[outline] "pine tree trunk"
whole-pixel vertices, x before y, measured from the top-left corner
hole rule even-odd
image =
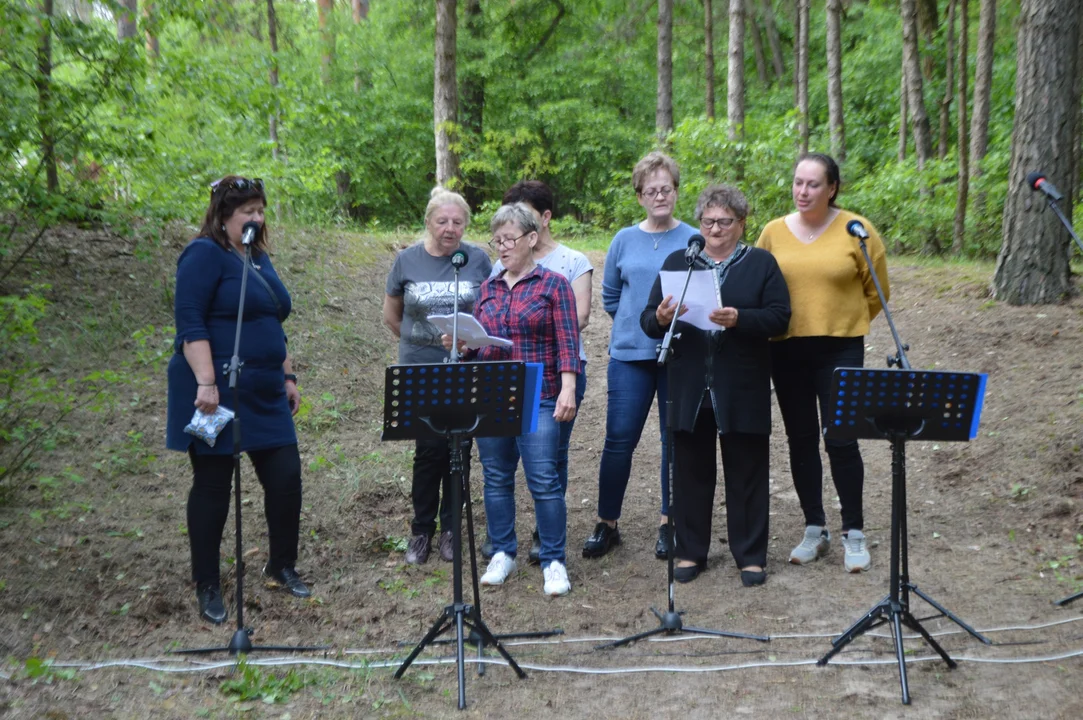
[[[335,48],[336,40],[332,21],[334,6],[333,0],[317,0],[318,24],[321,52],[321,81],[324,86],[330,85],[332,80],[335,56]]]
[[[370,4],[370,0],[351,0],[352,4],[352,11],[353,19],[356,24],[360,24],[363,20],[367,20]]]
[[[793,69],[794,107],[798,107],[800,102],[799,90],[801,73],[800,50],[800,42],[802,18],[801,10],[802,0],[793,0],[794,14],[793,28],[794,26]]]
[[[153,28],[155,17],[155,10],[153,2],[148,1],[144,3],[143,16],[147,23],[147,29],[145,35],[145,47],[147,55],[153,62],[160,58],[160,47],[159,40]]]
[[[465,0],[464,13],[465,30],[469,40],[463,53],[464,65],[462,73],[460,106],[463,132],[470,136],[479,139],[483,138],[486,83],[482,66],[484,62],[485,30],[484,18],[480,0]],[[479,205],[484,199],[481,193],[482,178],[480,173],[466,173],[463,177],[463,194],[471,206]]]
[[[827,26],[826,30],[827,48],[827,74],[829,117],[832,153],[839,162],[844,161],[846,156],[842,78],[841,21],[841,0],[827,0]]]
[[[117,11],[116,19],[117,27],[117,36],[118,40],[124,40],[134,37],[137,33],[138,0],[120,0],[121,9]]]
[[[968,18],[968,0],[958,0],[959,31],[957,99],[957,116],[958,136],[957,140],[958,170],[956,206],[954,215],[952,251],[953,255],[961,255],[965,248],[965,226],[969,189],[967,122],[968,38],[969,27]]]
[[[767,36],[772,58],[772,63],[776,80],[782,84],[785,74],[785,70],[780,38],[775,20],[773,7],[770,0],[761,0],[762,13],[765,31]]]
[[[45,169],[46,186],[49,193],[55,193],[59,187],[58,173],[55,155],[55,140],[52,117],[52,35],[51,22],[54,15],[54,0],[42,0],[42,21],[37,52],[38,74],[34,81],[37,93],[38,109],[38,124],[41,142],[42,163]]]
[[[729,9],[729,26],[727,104],[728,136],[731,141],[743,138],[745,118],[744,38],[744,0],[730,0]]]
[[[916,0],[917,4],[916,8],[918,29],[926,51],[922,58],[923,79],[927,81],[932,80],[935,69],[935,60],[932,49],[939,24],[938,7],[938,0]]]
[[[274,109],[269,117],[269,138],[272,150],[272,158],[277,161],[286,162],[284,149],[279,141],[278,124],[278,117],[279,111],[277,95],[277,90],[279,83],[277,25],[275,9],[273,0],[267,0],[268,35],[271,52],[271,59],[269,71],[269,83],[275,95]]]
[[[765,48],[753,5],[754,0],[745,0],[746,32],[751,35],[753,41],[754,55],[758,79],[761,85],[765,87],[769,84],[769,79],[766,64]]]
[[[660,141],[668,136],[673,128],[672,85],[672,46],[673,0],[658,0],[657,41],[657,87],[656,110],[656,130]]]
[[[900,163],[905,161],[907,152],[908,132],[908,116],[907,87],[905,65],[905,58],[900,76],[900,114],[898,136],[898,144],[897,157]]]
[[[945,42],[945,93],[940,103],[939,114],[938,158],[942,160],[946,157],[948,150],[948,138],[950,127],[950,107],[954,92],[954,32],[956,8],[956,0],[949,0],[947,24]],[[960,70],[965,73],[965,67]]]
[[[1081,14],[1078,0],[1023,0],[1018,18],[1017,67],[1011,162],[1003,220],[1003,236],[993,281],[994,297],[1012,304],[1044,304],[1058,302],[1071,292],[1068,264],[1072,243],[1056,215],[1047,208],[1045,201],[1023,181],[1030,171],[1044,171],[1051,182],[1062,188],[1070,187],[1078,169],[1074,167],[1077,122],[1080,109],[1078,73]],[[1071,222],[1072,202],[1061,203],[1061,209]]]
[[[903,48],[904,68],[906,73],[907,103],[912,125],[918,168],[923,170],[925,162],[931,157],[930,123],[925,108],[923,93],[923,85],[918,44],[918,33],[916,15],[916,0],[901,0],[901,9],[903,29]]]
[[[715,84],[714,30],[713,15],[713,5],[712,0],[704,0],[705,76],[705,105],[706,117],[710,120],[714,120],[716,111]]]
[[[436,180],[439,185],[448,186],[458,179],[459,173],[458,157],[453,148],[458,120],[458,93],[456,72],[457,0],[436,0],[436,21],[434,87],[434,119],[436,162]]]
[[[807,153],[809,148],[809,131],[808,66],[809,13],[810,5],[810,0],[798,0],[799,6],[798,11],[800,22],[798,37],[797,60],[798,71],[797,78],[797,106],[799,114],[799,141],[801,153]]]
[[[981,162],[987,152],[988,134],[995,38],[996,10],[996,0],[981,0],[976,58],[976,67],[973,94],[973,111],[970,128],[970,177],[975,177],[981,174]]]

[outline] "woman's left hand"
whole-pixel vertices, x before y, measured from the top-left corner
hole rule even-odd
[[[575,418],[576,414],[575,390],[574,385],[567,389],[562,389],[556,398],[555,409],[553,415],[554,419],[558,422],[566,422]]]
[[[285,383],[285,388],[290,409],[291,415],[295,416],[299,410],[301,397],[298,389],[295,383],[288,379]]]
[[[710,321],[727,329],[736,327],[738,317],[738,310],[733,307],[724,307],[713,310],[709,316]]]

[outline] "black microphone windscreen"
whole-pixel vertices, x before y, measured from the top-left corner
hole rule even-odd
[[[846,224],[846,231],[851,235],[863,239],[868,239],[869,237],[868,233],[861,222],[855,219]]]
[[[261,230],[261,224],[255,221],[249,221],[244,224],[242,228],[242,243],[245,245],[252,243],[259,234]]]
[[[451,256],[451,263],[455,268],[460,269],[466,265],[468,261],[468,256],[466,252],[460,249],[455,251]]]
[[[701,249],[705,246],[706,241],[703,235],[696,233],[689,237],[688,245],[689,249],[695,246]]]
[[[1034,190],[1038,190],[1039,181],[1045,180],[1044,173],[1037,171],[1028,174],[1025,179],[1027,186]]]

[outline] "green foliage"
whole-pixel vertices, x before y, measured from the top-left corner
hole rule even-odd
[[[242,658],[239,662],[233,677],[221,683],[220,688],[223,693],[238,701],[259,700],[267,704],[283,703],[288,701],[291,696],[311,683],[305,674],[290,669],[280,677],[269,671],[250,665]]]
[[[321,226],[341,222],[389,229],[418,226],[434,177],[432,120],[434,11],[424,0],[373,3],[367,21],[353,23],[347,3],[336,3],[329,26],[335,37],[334,62],[325,78],[315,3],[276,3],[279,51],[270,53],[265,3],[159,1],[141,27],[160,38],[161,57],[147,58],[140,42],[117,42],[113,20],[102,12],[85,21],[61,9],[48,24],[56,70],[46,84],[48,101],[39,105],[42,78],[36,62],[44,22],[37,3],[7,3],[0,12],[0,209],[15,209],[45,225],[64,218],[111,220],[126,215],[197,222],[205,209],[209,182],[230,171],[266,180],[273,216]],[[459,3],[458,71],[461,106],[455,133],[463,175],[460,185],[483,222],[508,185],[527,176],[546,180],[557,192],[557,230],[563,238],[628,225],[643,216],[629,184],[636,159],[659,144],[655,132],[655,5],[598,0],[570,3],[523,0],[515,3],[484,2],[477,31]],[[912,160],[896,161],[899,108],[900,20],[895,0],[849,4],[843,23],[843,81],[848,149],[841,204],[869,217],[896,252],[933,251],[949,246],[957,176],[953,107],[948,156],[918,172]],[[764,84],[757,81],[751,40],[746,40],[746,124],[742,141],[729,141],[724,128],[726,12],[716,2],[716,124],[705,119],[702,9],[698,3],[676,3],[673,45],[675,131],[664,141],[683,169],[678,215],[689,220],[698,191],[710,182],[734,182],[748,194],[753,207],[749,237],[768,219],[790,210],[789,181],[798,137],[791,76]],[[971,195],[965,254],[987,257],[998,249],[1013,112],[1016,3],[1000,3],[988,156]],[[824,14],[818,1],[811,12],[809,77],[811,146],[828,149]],[[937,103],[949,90],[943,70],[947,50],[943,26],[921,48],[932,64],[924,93],[935,137]],[[40,148],[44,132],[57,136],[61,194],[44,192]],[[792,15],[774,2],[786,62],[792,59]],[[18,252],[10,237],[0,241],[0,261]],[[268,118],[277,117],[278,144],[269,139]],[[977,3],[971,3],[971,38],[977,34]],[[271,67],[278,68],[279,85],[270,84]],[[472,105],[476,90],[483,93],[483,106]],[[112,0],[97,7],[116,10]]]

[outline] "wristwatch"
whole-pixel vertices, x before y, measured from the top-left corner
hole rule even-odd
[[[287,373],[286,375],[285,373],[285,381],[292,381],[295,385],[297,382],[297,377],[295,374],[291,374]]]

